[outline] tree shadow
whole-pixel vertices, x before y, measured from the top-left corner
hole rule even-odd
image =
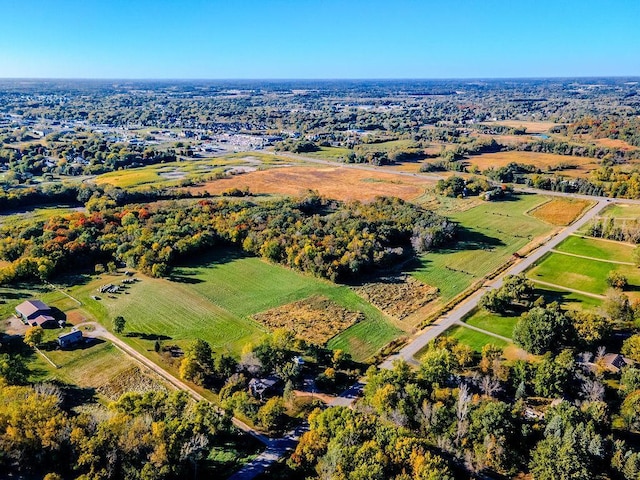
[[[185,258],[175,265],[170,280],[183,283],[200,283],[202,280],[191,278],[199,275],[194,269],[210,268],[237,260],[252,257],[252,255],[247,254],[237,248],[225,246],[214,246],[207,250],[203,250],[194,255],[189,258]]]
[[[62,390],[64,394],[63,406],[67,409],[71,409],[79,406],[97,402],[95,388],[87,387],[81,387],[76,385],[64,384],[59,382],[55,382]]]
[[[499,238],[489,236],[479,231],[458,225],[456,240],[451,246],[439,248],[434,250],[439,253],[452,253],[460,251],[477,250],[491,250],[497,247],[505,246],[505,243]]]
[[[127,332],[124,336],[131,338],[139,338],[145,340],[149,340],[153,341],[158,340],[170,340],[173,338],[167,335],[157,334],[153,334],[137,332]]]
[[[640,285],[638,285],[628,284],[623,290],[623,292],[636,292],[640,291]]]
[[[173,282],[187,284],[195,284],[204,283],[204,281],[198,278],[195,278],[196,273],[182,273],[182,271],[180,275],[172,274],[168,279]]]
[[[534,293],[535,298],[541,296],[545,299],[545,303],[549,303],[556,302],[562,304],[570,300],[569,298],[572,293],[565,291],[555,291],[538,288],[535,288]]]

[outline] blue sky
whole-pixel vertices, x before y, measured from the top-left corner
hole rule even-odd
[[[3,0],[0,12],[0,77],[99,78],[456,78],[640,75],[640,0],[539,0],[526,2],[499,0],[366,0],[260,0],[194,0],[172,1],[132,0]]]

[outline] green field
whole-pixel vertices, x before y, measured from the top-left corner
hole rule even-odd
[[[376,151],[391,152],[401,150],[409,150],[415,148],[416,142],[410,139],[400,139],[377,143],[366,143],[357,145],[357,150],[365,152],[372,151]]]
[[[431,252],[421,256],[419,267],[410,273],[422,282],[439,287],[443,301],[448,301],[467,288],[474,282],[505,264],[512,255],[534,239],[551,231],[553,227],[524,213],[530,209],[548,200],[546,196],[524,195],[505,202],[487,202],[465,211],[454,213],[451,217],[465,229],[461,232],[460,239],[453,249]]]
[[[543,257],[527,274],[531,279],[544,281],[560,286],[601,295],[605,293],[608,288],[606,280],[608,273],[614,270],[627,277],[630,287],[640,288],[640,270],[633,266],[615,264],[555,253],[551,253]]]
[[[313,152],[306,152],[300,155],[305,156],[337,161],[343,161],[347,159],[349,154],[353,151],[347,148],[335,147],[326,147],[322,146],[319,151]]]
[[[250,164],[242,159],[230,159],[222,158],[196,159],[187,161],[171,162],[136,168],[125,169],[106,173],[98,176],[94,181],[98,184],[110,184],[118,187],[125,188],[144,186],[168,186],[177,185],[184,180],[195,180],[205,176],[211,176],[224,172],[225,168]]]
[[[138,335],[126,338],[137,349],[153,348],[154,335],[179,344],[197,338],[205,339],[217,350],[238,354],[246,343],[259,339],[266,331],[249,317],[253,314],[314,295],[324,295],[347,309],[362,311],[367,318],[343,332],[330,341],[331,348],[344,348],[360,361],[370,357],[380,348],[402,333],[388,322],[380,312],[346,287],[337,285],[250,257],[236,256],[225,250],[218,255],[198,260],[202,265],[186,265],[177,269],[172,280],[151,278],[140,276],[141,281],[129,286],[125,293],[112,298],[99,294],[100,300],[92,300],[98,286],[110,283],[120,283],[124,276],[112,277],[105,274],[99,282],[95,280],[71,290],[82,301],[85,309],[108,327],[115,316],[122,315],[127,321],[127,331]]]
[[[613,204],[606,207],[599,215],[603,217],[624,218],[636,218],[640,217],[640,205],[624,204]]]
[[[541,295],[545,298],[546,303],[557,302],[561,304],[566,309],[579,310],[595,308],[601,306],[602,300],[589,296],[582,295],[574,292],[569,292],[565,290],[548,287],[543,287],[537,284],[534,294],[536,298]]]
[[[492,344],[502,348],[509,345],[506,341],[462,326],[454,326],[446,331],[444,335],[455,338],[461,343],[471,347],[475,352],[480,352],[485,345]]]
[[[38,381],[57,380],[87,388],[96,388],[106,383],[115,376],[131,367],[132,360],[109,342],[100,342],[83,349],[67,350],[55,350],[43,352],[60,368],[55,369],[37,354],[31,367],[35,372]]]
[[[518,316],[503,316],[492,313],[482,309],[478,309],[469,317],[465,319],[465,323],[487,331],[504,337],[511,338],[515,324],[517,323],[520,317]]]
[[[599,259],[633,263],[633,255],[634,247],[627,244],[587,237],[575,236],[570,236],[555,248],[560,251]]]
[[[35,222],[43,222],[56,215],[64,215],[70,213],[77,208],[69,205],[59,205],[57,206],[44,206],[27,209],[19,212],[0,215],[0,224],[5,225],[17,223],[22,223],[26,221]]]

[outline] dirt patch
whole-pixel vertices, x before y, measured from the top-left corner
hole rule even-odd
[[[419,177],[412,177],[390,173],[361,170],[344,167],[283,167],[257,171],[212,181],[193,189],[194,193],[208,192],[215,195],[219,195],[232,188],[244,190],[246,186],[253,194],[273,194],[300,195],[311,189],[317,191],[324,196],[340,200],[353,200],[370,201],[379,196],[394,196],[407,200],[416,198],[424,193],[433,183]]]
[[[4,332],[8,335],[24,335],[26,331],[29,327],[26,325],[19,319],[15,316],[11,316],[3,322],[4,324]]]
[[[364,315],[360,312],[350,311],[338,305],[325,297],[319,296],[313,296],[306,299],[281,306],[253,316],[255,320],[271,329],[284,328],[293,332],[297,337],[302,338],[310,342],[323,345],[334,336],[355,323],[364,319]]]
[[[65,312],[66,318],[66,322],[75,325],[91,320],[91,319],[86,316],[81,310],[73,310]]]
[[[533,216],[541,220],[554,225],[563,226],[571,224],[592,202],[584,200],[557,198],[545,203],[529,212]]]
[[[412,277],[406,276],[400,277],[392,277],[384,279],[380,282],[370,283],[354,288],[357,293],[386,314],[401,320],[412,314],[432,301],[438,296],[438,288],[425,284]]]
[[[114,401],[120,398],[121,395],[127,392],[145,393],[151,391],[168,391],[168,389],[158,378],[154,378],[151,373],[142,371],[139,367],[135,366],[123,371],[112,378],[105,384],[97,388],[97,392],[109,399]]]
[[[637,150],[637,147],[631,145],[627,142],[623,140],[617,139],[601,138],[596,139],[591,139],[591,141],[598,145],[603,147],[617,149],[625,151],[630,151]]]

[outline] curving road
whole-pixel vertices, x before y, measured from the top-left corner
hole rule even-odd
[[[91,326],[92,330],[83,330],[83,336],[91,338],[98,338],[108,340],[113,343],[116,347],[144,366],[153,371],[176,388],[187,392],[197,401],[209,401],[194,389],[174,376],[169,373],[158,365],[131,347],[125,342],[107,330],[97,322],[85,322],[75,326],[80,329]],[[274,440],[258,432],[240,420],[233,418],[234,425],[241,430],[251,435],[266,445],[269,446]]]

